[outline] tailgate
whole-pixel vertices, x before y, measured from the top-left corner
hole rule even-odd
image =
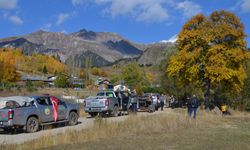
[[[7,122],[8,120],[8,109],[0,109],[0,122]]]
[[[97,98],[99,97],[95,98],[86,99],[86,107],[90,108],[97,107],[105,107],[105,103],[106,99],[102,98]]]

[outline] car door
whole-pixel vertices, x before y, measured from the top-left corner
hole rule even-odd
[[[43,122],[50,122],[54,120],[53,115],[53,109],[52,104],[49,97],[39,97],[37,98],[36,99],[38,104],[39,110],[40,114],[39,112],[39,117],[42,123]]]
[[[67,111],[67,107],[66,103],[60,100],[58,100],[58,120],[65,120],[66,119]]]
[[[106,97],[107,95],[108,99],[112,100],[110,101],[111,103],[111,105],[109,106],[113,107],[114,107],[114,106],[117,102],[117,100],[113,92],[106,92]]]

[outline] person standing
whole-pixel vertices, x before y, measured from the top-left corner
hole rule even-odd
[[[156,111],[158,111],[158,100],[157,95],[152,95],[152,103],[154,106]]]
[[[227,114],[227,106],[224,102],[221,106],[221,110],[223,115]]]
[[[197,99],[196,95],[194,95],[189,99],[188,103],[187,107],[188,105],[188,113],[189,117],[192,117],[192,112],[193,114],[193,118],[196,119],[196,117],[197,109],[199,105],[198,98]]]
[[[131,100],[132,108],[132,112],[135,113],[137,112],[137,97],[135,92],[133,91],[131,94],[130,98]]]
[[[164,103],[164,95],[162,94],[161,93],[160,100],[161,111],[163,111]]]
[[[170,99],[170,106],[173,110],[174,107],[175,99],[173,95],[172,95]]]

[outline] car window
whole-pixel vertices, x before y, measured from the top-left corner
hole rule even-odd
[[[104,93],[97,93],[97,96],[104,96]]]
[[[8,109],[11,109],[21,107],[16,101],[7,101],[6,103],[6,107],[4,108]]]
[[[37,100],[38,104],[43,105],[52,105],[52,104],[49,98],[47,97],[39,97],[41,98],[37,98]]]
[[[107,91],[106,96],[110,97],[114,97],[113,93],[112,92],[108,92]]]
[[[58,105],[64,105],[65,103],[65,102],[59,99],[58,100]]]

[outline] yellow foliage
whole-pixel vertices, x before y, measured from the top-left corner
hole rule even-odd
[[[85,79],[87,76],[87,74],[86,70],[82,69],[80,71],[80,77],[81,79]]]
[[[15,82],[19,80],[20,78],[19,72],[18,74],[16,71],[16,70],[15,66],[11,64],[7,64],[6,62],[0,61],[0,82]]]
[[[244,25],[240,22],[239,18],[232,13],[221,10],[223,11],[214,11],[209,17],[205,17],[205,16],[201,14],[197,15],[192,18],[184,25],[182,30],[179,34],[177,42],[179,51],[176,55],[171,57],[169,61],[169,65],[167,69],[167,73],[171,76],[177,75],[182,81],[187,82],[195,82],[199,83],[206,79],[207,79],[214,85],[218,84],[222,82],[226,81],[231,88],[238,92],[240,91],[242,86],[243,86],[243,82],[246,77],[246,73],[244,67],[244,62],[249,59],[250,54],[246,50],[246,45],[244,29]]]
[[[151,72],[147,72],[149,73],[146,73],[146,77],[149,83],[152,84],[154,80],[154,76]]]
[[[2,48],[1,50],[0,48],[0,61],[6,64],[12,65],[18,70],[26,72],[42,72],[43,67],[46,66],[48,71],[48,72],[52,73],[57,72],[65,72],[66,70],[66,69],[65,65],[52,57],[45,55],[39,54],[35,54],[31,56],[27,56],[23,55],[21,50],[19,49]]]
[[[108,75],[105,71],[100,68],[95,67],[91,69],[91,74],[98,76],[105,77],[109,76]]]

